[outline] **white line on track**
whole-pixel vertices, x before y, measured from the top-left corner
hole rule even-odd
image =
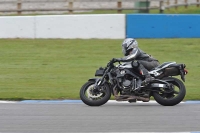
[[[18,103],[15,101],[0,101],[0,103]]]

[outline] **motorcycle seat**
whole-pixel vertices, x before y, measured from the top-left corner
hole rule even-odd
[[[170,65],[175,64],[177,63],[175,62],[164,62],[164,63],[154,68],[153,70],[158,69],[164,68],[170,64]]]

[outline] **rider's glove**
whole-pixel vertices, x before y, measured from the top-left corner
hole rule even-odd
[[[113,63],[118,62],[119,62],[119,59],[115,58],[113,58],[112,61]]]

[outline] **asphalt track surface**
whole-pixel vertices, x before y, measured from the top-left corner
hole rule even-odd
[[[79,102],[75,103],[36,103],[22,102],[20,103],[0,103],[0,133],[45,133],[88,132],[193,132],[200,131],[200,103],[180,103],[179,105],[175,106],[168,107],[162,106],[156,103],[108,103],[102,106],[98,107],[91,107]]]

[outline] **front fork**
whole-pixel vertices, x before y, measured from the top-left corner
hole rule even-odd
[[[94,90],[93,88],[92,92],[94,95],[100,93],[98,92],[102,92],[103,91],[101,86],[102,84],[102,78],[92,78],[87,81],[91,81],[95,82],[94,86]]]

